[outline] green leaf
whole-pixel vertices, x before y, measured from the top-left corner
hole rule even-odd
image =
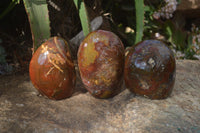
[[[19,4],[20,0],[12,0],[12,1],[8,6],[0,15],[0,19],[1,19],[11,11],[15,6],[15,5]]]
[[[135,44],[141,41],[142,41],[143,34],[144,24],[144,0],[135,0],[135,4],[136,16],[136,35]]]
[[[144,10],[145,11],[149,11],[150,13],[151,9],[150,6],[145,5]]]
[[[177,0],[178,4],[182,3],[181,2],[181,0]]]
[[[178,28],[171,20],[167,20],[164,25],[163,29],[165,30],[165,34],[167,35],[168,39],[168,41],[175,44],[176,45],[176,49],[181,50],[179,51],[184,51],[184,50],[187,46],[186,42],[187,38],[187,32],[182,30],[183,29]]]
[[[50,24],[48,10],[46,0],[23,0],[24,2],[25,8],[28,16],[31,29],[32,34],[33,44],[34,51],[40,46],[42,42],[43,42],[51,36],[50,29]]]
[[[76,7],[78,10],[81,23],[84,35],[85,36],[87,36],[87,33],[88,35],[91,31],[90,23],[86,7],[84,1],[85,0],[74,0],[74,3]]]

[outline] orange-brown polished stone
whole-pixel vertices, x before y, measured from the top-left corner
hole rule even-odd
[[[57,100],[66,98],[71,96],[75,86],[75,82],[76,78],[74,65],[72,59],[69,48],[68,43],[63,39],[59,37],[52,37],[40,46],[33,55],[30,63],[29,70],[30,78],[33,84],[38,91],[42,94],[47,96],[48,98]]]
[[[92,32],[84,39],[79,48],[78,55],[78,65],[80,70],[80,74],[85,87],[94,97],[101,98],[109,98],[119,93],[122,88],[123,79],[124,61],[124,47],[121,41],[114,33],[107,31],[101,30],[96,31]]]

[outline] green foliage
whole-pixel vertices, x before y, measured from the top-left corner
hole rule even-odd
[[[144,21],[144,1],[142,0],[135,0],[135,5],[136,19],[136,35],[135,44],[141,41],[143,36]]]
[[[78,10],[81,23],[84,35],[84,36],[88,36],[86,35],[89,34],[91,31],[90,23],[87,11],[85,4],[83,0],[74,0],[74,3],[76,7]]]
[[[34,51],[39,47],[44,40],[49,38],[51,34],[50,33],[50,24],[48,11],[47,6],[46,0],[23,0],[29,20],[30,25],[32,34],[33,44]]]
[[[162,8],[162,7],[167,5],[166,0],[157,0],[153,1],[147,0],[104,0],[100,1],[96,0],[94,1],[90,0],[90,1],[86,1],[87,5],[90,2],[90,4],[95,2],[100,3],[101,7],[100,8],[101,13],[96,14],[101,14],[107,18],[110,22],[111,30],[119,35],[123,42],[125,42],[125,46],[130,46],[135,44],[145,39],[149,39],[160,38],[155,37],[156,32],[160,34],[163,40],[169,42],[174,50],[183,52],[185,56],[184,58],[193,58],[196,52],[193,48],[194,47],[193,42],[192,35],[188,34],[184,29],[184,23],[180,16],[174,20],[174,17],[168,20],[165,18],[154,17],[154,13]],[[47,4],[46,0],[23,0],[29,19],[32,35],[34,46],[34,50],[36,50],[44,40],[50,38],[50,24],[48,12]],[[73,0],[74,4],[78,11],[80,20],[84,35],[85,36],[91,32],[91,28],[87,10],[86,5],[84,0]],[[11,10],[20,0],[12,0],[11,4],[8,7],[0,16],[0,19]],[[182,0],[177,0],[178,4]]]
[[[183,51],[187,45],[186,46],[187,33],[175,26],[175,24],[171,21],[169,20],[165,22],[164,27],[165,28],[163,28],[166,35],[167,38],[168,36],[168,41],[175,44],[177,47],[177,49]]]
[[[12,1],[8,6],[0,15],[0,19],[1,19],[5,16],[18,4],[19,4],[20,0],[12,0]]]

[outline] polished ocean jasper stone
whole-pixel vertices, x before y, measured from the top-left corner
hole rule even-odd
[[[78,55],[78,64],[80,71],[81,78],[85,87],[94,97],[99,98],[109,98],[114,96],[120,92],[122,88],[123,79],[124,61],[124,47],[121,41],[114,33],[107,31],[101,30],[96,31],[92,32],[84,39],[79,48]]]
[[[46,96],[51,99],[55,99],[57,100],[66,98],[71,96],[75,86],[75,80],[76,78],[74,65],[71,56],[68,44],[65,40],[59,37],[52,37],[40,46],[33,55],[30,63],[29,70],[30,78],[33,84],[38,91],[42,94]]]
[[[176,72],[176,66],[175,59],[173,55],[173,53],[169,47],[162,42],[157,40],[146,40],[141,42],[140,42],[129,49],[128,53],[125,60],[124,76],[125,82],[126,87],[133,93],[147,97],[151,99],[163,99],[168,97],[171,93],[174,85]]]

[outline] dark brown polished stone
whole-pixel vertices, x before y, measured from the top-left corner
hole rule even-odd
[[[173,55],[173,53],[168,46],[163,43],[163,42],[156,40],[147,40],[139,43],[135,45],[130,49],[128,54],[125,60],[125,65],[124,74],[126,87],[132,92],[140,95],[145,96],[151,99],[163,99],[168,97],[171,93],[174,85],[176,72],[176,68],[175,59]]]

